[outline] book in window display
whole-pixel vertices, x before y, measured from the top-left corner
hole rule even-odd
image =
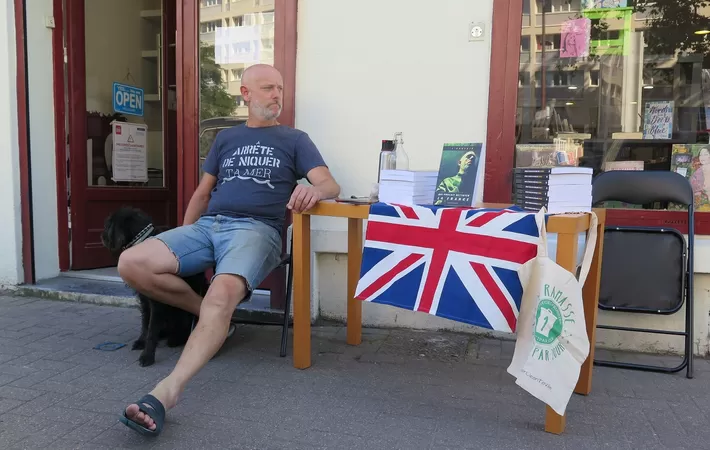
[[[566,145],[558,143],[551,143],[549,144],[522,144],[516,145],[515,164],[516,168],[550,167],[569,166],[576,166],[578,154],[580,146],[576,145]]]
[[[689,180],[693,190],[694,196],[694,207],[696,211],[710,211],[710,144],[674,144],[672,149],[671,160],[671,170],[684,176]],[[670,203],[667,209],[682,210],[687,209],[682,205]]]

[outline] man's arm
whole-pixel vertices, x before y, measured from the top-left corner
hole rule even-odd
[[[308,181],[319,191],[320,196],[320,200],[336,198],[340,193],[340,187],[327,167],[323,166],[319,166],[308,172],[307,177]]]
[[[205,172],[196,190],[193,194],[186,210],[183,225],[189,225],[195,223],[199,218],[207,209],[208,204],[211,197],[211,192],[216,185],[217,179],[215,176]]]
[[[320,166],[312,169],[307,174],[307,178],[311,185],[298,184],[295,188],[287,207],[295,212],[299,213],[312,208],[318,201],[337,197],[340,193],[340,187],[326,166]]]

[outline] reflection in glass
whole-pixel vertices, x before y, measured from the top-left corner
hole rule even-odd
[[[578,165],[594,168],[595,173],[607,170],[672,170],[687,176],[693,185],[698,198],[708,197],[702,189],[706,163],[710,162],[708,140],[710,125],[710,40],[710,5],[703,1],[652,0],[524,0],[521,37],[516,124],[516,167],[543,162],[545,158],[525,157],[525,149],[562,148],[578,157]],[[695,205],[700,210],[710,210],[710,201]],[[539,147],[519,147],[537,143]],[[665,208],[669,205],[645,205]]]
[[[87,132],[87,180],[89,186],[164,187],[163,119],[162,110],[163,101],[161,97],[162,77],[161,69],[166,52],[162,50],[162,15],[161,0],[137,0],[127,1],[105,0],[85,1],[85,41]],[[113,181],[113,141],[111,121],[115,121],[145,124],[147,129],[145,158],[139,158],[147,164],[148,182]],[[143,116],[115,113],[113,107],[113,86],[114,82],[142,89],[144,93],[143,102]],[[121,36],[118,44],[111,36]]]
[[[199,170],[219,130],[243,123],[247,118],[247,107],[240,93],[241,79],[244,70],[251,65],[260,63],[273,64],[274,58],[274,0],[202,0],[200,4],[200,136],[199,141],[200,155]]]

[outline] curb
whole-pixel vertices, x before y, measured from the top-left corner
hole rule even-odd
[[[18,286],[11,289],[2,289],[4,294],[12,296],[31,297],[49,300],[89,304],[104,306],[135,308],[139,307],[137,301],[134,297],[116,296],[65,291],[61,291],[34,286]]]

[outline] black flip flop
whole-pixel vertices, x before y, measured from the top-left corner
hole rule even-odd
[[[161,433],[165,418],[165,409],[161,402],[157,398],[149,394],[143,397],[135,403],[139,406],[139,410],[149,416],[154,422],[156,426],[155,430],[151,430],[128,418],[124,409],[123,415],[120,417],[120,421],[130,428],[144,436],[156,437]]]

